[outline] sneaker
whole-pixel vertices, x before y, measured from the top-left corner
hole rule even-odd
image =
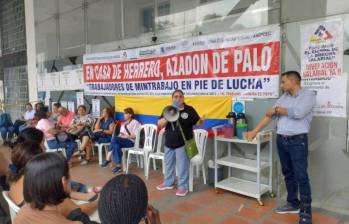
[[[104,160],[101,166],[102,168],[106,168],[111,161],[109,160]]]
[[[122,172],[122,168],[117,166],[118,167],[116,167],[112,170],[113,174],[117,174]]]
[[[162,191],[167,190],[174,189],[174,186],[166,186],[165,183],[163,183],[159,185],[156,187],[157,190]]]
[[[187,195],[188,191],[189,190],[183,189],[177,189],[176,194],[176,196],[183,197]]]
[[[299,208],[296,208],[292,206],[292,205],[288,203],[288,204],[285,205],[277,208],[275,211],[276,213],[281,214],[298,214],[300,210]]]
[[[83,161],[79,164],[82,165],[86,165],[90,162],[87,160],[81,160]]]
[[[303,212],[300,212],[300,215],[299,224],[312,224],[312,218],[311,214]]]

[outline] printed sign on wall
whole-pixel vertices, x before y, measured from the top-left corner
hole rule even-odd
[[[317,102],[314,111],[314,115],[321,116],[346,117],[346,100],[347,74],[343,72],[343,25],[342,20],[334,20],[330,21],[326,21],[309,24],[305,24],[301,26],[301,64],[302,86],[309,89],[316,91],[317,95]]]

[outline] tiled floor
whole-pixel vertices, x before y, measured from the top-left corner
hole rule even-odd
[[[277,206],[277,199],[264,198],[265,206],[259,206],[256,200],[236,194],[228,192],[221,192],[217,193],[213,188],[202,184],[201,180],[196,180],[194,187],[194,192],[183,198],[175,197],[175,190],[164,191],[160,192],[154,188],[163,181],[161,172],[155,171],[150,171],[149,180],[145,180],[148,188],[150,203],[159,209],[161,217],[162,223],[167,224],[216,224],[220,223],[227,224],[292,224],[297,223],[298,217],[295,215],[280,215],[273,213],[273,209]],[[97,162],[94,162],[86,166],[81,166],[76,163],[72,169],[72,175],[73,179],[92,185],[104,185],[113,175],[110,168],[103,169],[98,166]],[[349,217],[320,210],[314,208],[313,221],[314,224],[349,224]],[[138,175],[144,179],[144,174],[142,169],[132,166],[130,172]]]

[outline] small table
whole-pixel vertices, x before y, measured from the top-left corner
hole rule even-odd
[[[263,203],[261,200],[261,196],[269,191],[273,198],[272,187],[272,145],[273,131],[271,130],[259,132],[256,137],[255,141],[250,141],[239,139],[235,137],[229,138],[222,136],[217,136],[217,130],[221,127],[219,126],[213,128],[214,134],[214,143],[215,175],[215,188],[219,188],[255,198],[256,198],[261,206]],[[234,156],[232,155],[232,151],[231,143],[240,144],[247,144],[256,146],[256,159],[252,159]],[[247,180],[232,176],[232,168],[243,170],[255,173],[257,174],[256,182]],[[226,142],[228,145],[228,152],[226,157],[217,158],[217,142]],[[217,165],[220,165],[228,167],[228,177],[218,182],[217,177]],[[261,143],[269,142],[268,157],[269,157],[268,161],[262,161],[260,155],[261,147]],[[261,184],[261,172],[269,167],[269,173],[268,184]]]

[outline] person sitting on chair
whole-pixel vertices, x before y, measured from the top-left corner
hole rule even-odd
[[[112,138],[111,143],[109,147],[109,152],[107,155],[107,159],[103,162],[102,167],[107,167],[107,166],[111,161],[111,156],[113,159],[113,161],[116,165],[112,172],[115,174],[118,173],[122,171],[121,160],[122,162],[122,148],[129,148],[134,146],[137,133],[141,125],[135,118],[134,120],[134,112],[132,108],[128,108],[124,109],[124,117],[125,121],[121,126],[119,135]]]
[[[90,139],[88,135],[88,133],[91,129],[94,122],[94,121],[93,117],[89,114],[87,114],[87,110],[85,106],[81,104],[78,108],[78,115],[76,115],[73,121],[71,127],[66,131],[70,134],[81,140],[80,153],[79,151],[80,154],[85,153],[86,153],[82,162],[81,161],[81,165],[85,165],[88,164],[91,158],[92,147]]]
[[[101,187],[93,186],[88,186],[82,183],[77,182],[72,180],[71,183],[71,198],[81,201],[94,201],[97,199],[98,195],[101,190]],[[15,143],[14,142],[11,147],[13,153],[16,150],[13,150],[16,146],[17,145],[26,142],[33,142],[39,144],[41,148],[40,152],[44,152],[45,150],[45,145],[44,143],[45,141],[43,132],[35,128],[29,127],[21,132],[18,137]],[[17,167],[17,169],[21,169],[21,165],[20,164],[26,164],[26,162],[22,162],[21,161],[19,165],[14,161],[12,159],[12,164],[15,164]],[[26,158],[20,158],[23,159],[29,160],[26,155]],[[10,170],[6,169],[6,173]],[[7,169],[9,167],[8,163],[7,165]]]
[[[41,153],[32,157],[26,164],[23,172],[25,177],[22,180],[23,193],[25,204],[20,210],[14,221],[15,224],[57,224],[55,223],[66,224],[81,223],[86,224],[95,223],[90,220],[87,214],[82,211],[73,201],[69,199],[70,189],[70,180],[69,167],[66,159],[57,153]],[[35,144],[37,143],[23,143],[25,144]]]
[[[146,186],[143,180],[138,176],[131,174],[122,174],[115,177],[109,181],[102,190],[98,207],[99,215],[102,224],[136,224],[140,223],[157,224],[161,224],[159,211],[152,206],[148,204],[148,194]]]
[[[53,123],[57,123],[58,121],[58,119],[60,115],[58,110],[61,106],[61,104],[57,102],[53,104],[52,107],[52,112],[50,113],[49,120],[53,122]]]
[[[60,107],[59,107],[58,111],[60,115],[58,118],[58,123],[57,123],[60,128],[65,131],[70,128],[74,118],[75,114],[64,107],[62,106]]]
[[[14,130],[13,122],[12,122],[10,114],[6,113],[2,113],[0,116],[0,128],[1,136],[4,142],[7,142],[11,140],[13,136]]]
[[[114,121],[114,112],[112,108],[103,108],[101,116],[97,119],[93,132],[90,134],[93,136],[90,136],[94,141],[100,144],[101,143],[109,143],[111,142],[111,138],[113,133],[115,124]]]
[[[31,103],[27,103],[26,106],[26,111],[25,113],[21,115],[21,118],[15,121],[14,126],[14,132],[17,136],[19,134],[19,130],[20,126],[29,124],[34,117],[35,113],[35,111]]]
[[[60,129],[55,128],[55,127],[54,123],[49,120],[48,119],[48,108],[46,107],[41,110],[42,111],[37,112],[38,118],[39,120],[37,124],[36,128],[44,132],[46,141],[47,141],[47,144],[50,149],[65,148],[67,159],[69,161],[73,154],[75,149],[77,148],[77,143],[69,138],[65,132]]]

